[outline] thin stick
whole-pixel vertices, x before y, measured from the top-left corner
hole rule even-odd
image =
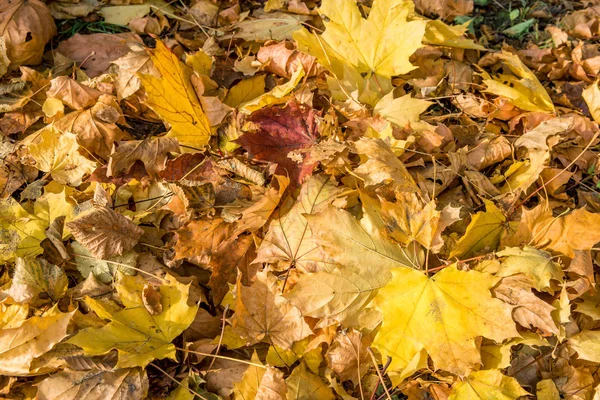
[[[208,400],[208,399],[199,393],[188,387],[186,387],[161,368],[155,364],[151,362],[149,365],[150,365],[158,370],[162,373],[172,381],[176,383],[179,386],[183,387],[191,393],[196,396],[204,400]]]
[[[367,350],[371,358],[382,386],[383,386],[386,396],[388,400],[392,400],[392,398],[389,392],[382,375],[380,370],[379,370],[377,361],[373,352],[369,346]]]
[[[195,351],[190,350],[178,347],[176,347],[176,349],[182,351],[193,354],[201,355],[206,357],[210,357],[227,360],[237,362],[248,365],[259,367],[264,369],[268,369],[268,367],[264,365],[251,362],[252,361],[243,360],[230,357],[201,352]]]
[[[218,355],[220,348],[221,347],[224,334],[225,325],[226,321],[226,315],[229,308],[229,304],[227,304],[223,312],[222,319],[222,323],[220,335],[218,345],[216,349],[216,355]],[[216,358],[213,358],[208,368],[210,370],[215,362]]]

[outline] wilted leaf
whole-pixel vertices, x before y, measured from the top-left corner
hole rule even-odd
[[[281,400],[286,399],[287,386],[283,378],[283,373],[275,368],[261,368],[257,366],[251,365],[245,372],[241,381],[233,386],[235,395],[243,399],[268,400]],[[251,361],[257,364],[262,364],[255,352]]]
[[[501,262],[500,268],[495,275],[505,277],[520,273],[524,274],[531,278],[535,288],[540,292],[544,291],[550,287],[550,281],[553,279],[559,281],[563,279],[564,274],[560,265],[552,260],[549,253],[526,246],[522,249],[516,248],[507,248],[495,254],[499,257],[506,257]]]
[[[169,358],[175,360],[175,347],[172,343],[173,339],[191,324],[196,314],[198,306],[191,307],[187,305],[190,287],[179,283],[173,280],[160,286],[162,312],[157,315],[150,314],[144,307],[142,296],[142,292],[145,282],[142,278],[121,275],[115,285],[120,298],[126,308],[120,309],[106,302],[87,297],[84,302],[100,317],[111,321],[102,328],[87,328],[80,331],[67,341],[82,348],[86,355],[100,355],[108,353],[111,349],[116,349],[120,355],[116,368],[124,368],[137,366],[145,368],[147,364],[156,359]]]
[[[310,335],[312,331],[303,319],[299,310],[280,294],[280,289],[277,285],[277,279],[265,270],[256,275],[256,279],[250,287],[243,286],[238,281],[237,288],[236,311],[231,321],[234,332],[238,334],[249,343],[255,343],[264,340],[285,349],[290,349],[293,343]]]
[[[512,76],[506,73],[501,75],[496,79],[487,78],[482,81],[487,87],[486,92],[505,97],[511,100],[514,105],[526,111],[535,111],[553,113],[555,109],[553,103],[545,89],[533,73],[516,55],[504,51],[495,55],[502,61],[507,71],[512,73]]]
[[[64,76],[53,78],[50,82],[50,87],[47,93],[48,98],[55,98],[62,101],[66,105],[75,110],[86,108],[92,105],[97,101],[101,94],[101,92],[84,85],[81,83],[71,78]]]
[[[459,240],[450,253],[450,258],[457,257],[467,258],[472,255],[486,249],[493,251],[498,244],[506,222],[506,219],[500,210],[491,201],[485,201],[486,205],[486,211],[478,212],[472,219],[465,233]]]
[[[146,372],[138,368],[106,370],[94,370],[82,371],[66,370],[50,376],[38,384],[37,400],[76,400],[80,399],[99,400],[107,399],[116,400],[141,400],[146,398],[149,386]]]
[[[120,255],[134,247],[143,233],[143,230],[137,226],[127,218],[111,209],[104,207],[82,216],[68,223],[67,226],[75,238],[80,243],[95,256],[101,259],[105,259],[116,255]]]
[[[310,372],[303,362],[293,370],[291,375],[286,380],[288,389],[287,394],[287,400],[310,400],[315,399],[330,400],[334,400],[335,396],[329,387],[322,381],[320,377]]]
[[[55,23],[46,5],[42,2],[38,0],[20,0],[16,1],[4,0],[0,4],[0,36],[4,36],[7,49],[7,55],[11,62],[11,67],[15,67],[20,65],[37,64],[41,62],[45,45],[57,32]]]
[[[358,331],[353,329],[345,333],[340,332],[336,335],[332,344],[326,355],[328,365],[339,377],[341,381],[349,380],[356,383],[368,372],[371,362],[367,349],[370,341]]]
[[[149,174],[155,174],[164,170],[170,153],[180,153],[180,149],[178,141],[174,138],[160,137],[161,138],[148,139],[137,141],[133,141],[121,142],[114,152],[110,155],[110,159],[107,170],[107,176],[117,176],[122,173],[127,173],[136,161],[141,161]]]

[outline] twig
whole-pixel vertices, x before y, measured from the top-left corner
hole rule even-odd
[[[378,377],[388,399],[388,400],[392,400],[392,398],[390,394],[383,378],[383,376],[380,370],[379,370],[377,361],[373,352],[371,348],[369,347],[368,346],[367,351],[371,358],[377,373]]]

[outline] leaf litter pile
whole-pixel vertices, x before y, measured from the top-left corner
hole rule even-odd
[[[528,2],[373,0],[300,0],[163,2],[0,0],[0,397],[8,399],[470,399],[600,399],[600,294],[595,279],[600,259],[600,91],[600,6],[598,1]]]

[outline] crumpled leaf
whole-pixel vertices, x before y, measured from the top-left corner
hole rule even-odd
[[[17,258],[10,288],[5,292],[18,303],[29,303],[33,306],[37,306],[49,302],[56,303],[67,291],[68,282],[66,274],[60,267],[50,264],[46,260],[39,258]]]
[[[290,349],[294,342],[301,340],[311,334],[311,330],[304,320],[299,310],[280,294],[280,289],[277,285],[277,279],[264,270],[256,275],[256,279],[249,288],[238,283],[236,289],[236,300],[235,313],[231,320],[233,331],[250,344],[265,340],[284,349]]]
[[[57,99],[61,101],[66,105],[75,110],[86,108],[92,105],[97,101],[101,94],[101,92],[95,89],[89,87],[67,76],[61,76],[55,78],[50,81],[50,87],[47,92],[47,97]]]
[[[169,358],[175,360],[176,349],[172,341],[191,324],[196,314],[198,306],[187,306],[190,286],[181,284],[173,279],[160,285],[162,312],[157,315],[151,315],[143,305],[142,292],[145,282],[139,275],[135,277],[120,275],[115,285],[120,298],[126,308],[120,309],[113,304],[107,302],[86,297],[84,302],[100,317],[111,321],[101,328],[92,327],[81,330],[67,342],[82,347],[86,355],[103,355],[114,349],[118,350],[119,357],[116,368],[140,367],[145,368],[147,364],[156,359]]]
[[[101,400],[108,398],[112,400],[141,400],[146,398],[149,387],[148,378],[146,372],[138,368],[128,368],[130,369],[102,370],[85,370],[81,371],[65,370],[50,376],[36,385],[38,389],[37,400],[76,400],[80,399]]]
[[[75,312],[61,313],[55,307],[43,316],[34,316],[26,320],[18,327],[6,328],[0,330],[0,372],[2,375],[17,376],[27,376],[30,372],[30,366],[34,359],[41,356],[52,349],[53,346],[63,340],[67,335],[67,326]]]
[[[352,329],[345,332],[338,332],[335,337],[333,342],[326,355],[328,365],[339,377],[341,381],[349,380],[357,384],[360,379],[368,372],[371,362],[367,349],[371,341],[359,331]]]
[[[0,3],[0,36],[4,36],[7,49],[7,55],[11,62],[11,68],[21,65],[33,64],[37,64],[41,62],[45,45],[57,32],[55,23],[45,3],[38,0],[20,0],[16,1],[4,0]]]
[[[161,137],[157,138],[136,141],[131,141],[121,142],[114,152],[110,156],[107,171],[107,176],[117,176],[122,173],[127,173],[136,161],[141,161],[148,173],[155,174],[164,170],[170,153],[180,153],[180,149],[179,144],[176,138]]]
[[[547,290],[550,286],[550,280],[562,281],[564,274],[561,266],[552,259],[550,254],[544,251],[529,246],[525,246],[523,249],[515,248],[506,248],[495,254],[499,257],[505,257],[501,262],[499,270],[496,273],[497,276],[505,277],[520,273],[527,275],[531,279],[536,290],[541,292]]]
[[[515,378],[503,375],[500,370],[484,370],[471,373],[464,381],[460,381],[453,387],[453,391],[448,400],[486,400],[491,399],[514,400],[520,397],[529,395],[529,393],[521,387]]]
[[[144,231],[124,216],[108,208],[104,207],[83,215],[68,223],[67,226],[75,238],[80,243],[95,256],[101,259],[106,259],[116,255],[120,255],[134,247],[142,235]]]
[[[463,376],[467,375],[481,360],[475,340],[482,336],[499,342],[509,338],[518,336],[509,306],[499,300],[492,297],[490,290],[499,280],[488,274],[475,271],[459,271],[454,265],[445,268],[430,278],[421,272],[405,268],[396,268],[392,270],[393,277],[390,283],[379,291],[373,302],[376,307],[383,315],[383,322],[373,344],[383,355],[392,357],[391,370],[405,369],[414,357],[424,348],[432,359],[435,367]]]
[[[147,94],[146,104],[156,112],[162,119],[170,124],[171,128],[166,137],[179,139],[180,144],[194,148],[201,148],[208,144],[211,134],[209,122],[190,81],[191,73],[189,67],[185,66],[173,52],[162,42],[158,40],[155,50],[148,50],[154,66],[161,73],[161,78],[146,74],[140,74],[140,78]]]

